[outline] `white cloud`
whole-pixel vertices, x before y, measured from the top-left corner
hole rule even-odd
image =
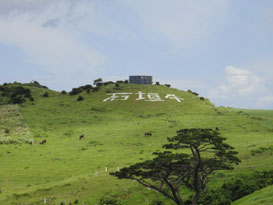
[[[266,91],[266,90],[263,79],[256,75],[250,71],[245,69],[237,68],[233,66],[226,66],[225,69],[226,79],[226,83],[223,84],[218,87],[211,90],[210,91],[209,95],[213,98],[222,98],[227,99],[231,98],[235,96],[241,96],[245,97],[253,94]]]
[[[68,21],[79,18],[80,16],[85,14],[81,5],[74,5],[68,1],[47,1],[43,0],[38,2],[33,0],[10,0],[8,1],[1,1],[0,4],[1,10],[6,9],[3,13],[0,14],[0,43],[11,45],[20,49],[25,55],[28,62],[34,64],[38,65],[50,72],[71,71],[94,71],[105,61],[104,57],[97,52],[92,46],[87,45],[75,37],[67,25]]]
[[[224,70],[225,70],[225,75],[226,81],[221,85],[215,88],[210,89],[208,94],[211,99],[215,102],[225,103],[223,105],[228,106],[226,105],[238,107],[247,106],[254,108],[272,108],[273,104],[272,103],[273,95],[271,95],[270,91],[266,85],[266,80],[254,73],[249,70],[244,69],[233,66],[226,66]]]
[[[140,0],[136,1],[118,0],[128,5],[137,15],[141,19],[141,23],[145,26],[145,30],[149,30],[153,33],[154,37],[161,36],[171,42],[173,46],[180,48],[183,47],[187,47],[197,43],[210,35],[214,28],[221,25],[223,19],[224,19],[229,7],[228,0],[175,0],[170,1],[160,0]]]
[[[256,103],[258,107],[265,108],[269,108],[273,109],[273,96],[264,96],[262,97],[258,99],[257,98],[257,103]]]

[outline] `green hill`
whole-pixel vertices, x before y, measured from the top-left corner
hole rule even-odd
[[[149,204],[157,198],[167,201],[157,193],[148,190],[133,182],[124,180],[118,180],[108,174],[112,171],[115,171],[120,168],[152,157],[153,152],[160,149],[162,144],[166,143],[166,138],[175,135],[177,130],[185,128],[219,128],[222,136],[226,137],[228,143],[235,147],[242,162],[234,171],[220,173],[213,176],[210,186],[216,186],[238,173],[270,169],[273,161],[271,154],[273,144],[271,120],[273,116],[272,111],[254,112],[221,107],[216,107],[206,99],[198,97],[194,92],[182,91],[164,86],[127,84],[121,82],[118,87],[113,84],[102,86],[99,90],[83,89],[81,93],[75,95],[63,94],[36,84],[16,84],[4,85],[10,88],[3,97],[3,85],[0,91],[0,104],[12,103],[11,99],[19,96],[24,101],[19,105],[0,105],[1,134],[0,157],[1,166],[0,173],[0,204],[43,204],[45,198],[48,204],[59,204],[65,200],[67,205],[79,199],[79,203],[92,204],[98,204],[99,199],[107,194],[113,196],[124,204]],[[19,86],[29,89],[31,96],[26,95],[14,94],[14,88]],[[112,93],[120,93],[115,100],[111,101]],[[149,132],[153,135],[144,137],[145,132]],[[138,93],[143,92],[143,99],[136,100],[142,96]],[[16,143],[3,143],[7,141],[16,141]],[[84,135],[83,139],[79,140],[79,135]],[[43,140],[47,140],[45,144],[40,144]],[[157,93],[161,100],[154,94],[147,93]],[[84,99],[79,102],[79,95]]]
[[[257,204],[266,205],[272,205],[273,199],[273,186],[270,186],[255,192],[254,193],[242,198],[242,199],[236,201],[231,205],[246,205],[244,204],[251,205],[259,205]]]

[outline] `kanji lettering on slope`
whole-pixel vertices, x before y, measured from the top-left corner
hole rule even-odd
[[[138,101],[142,100],[152,102],[160,102],[164,101],[159,95],[158,93],[147,93],[147,94],[142,92],[142,91],[137,92],[139,93],[134,93],[139,96],[134,100]],[[109,93],[110,97],[107,98],[102,101],[104,102],[108,101],[121,100],[128,100],[128,99],[132,93]],[[168,94],[165,96],[165,100],[166,99],[176,100],[178,102],[182,102],[183,98],[177,97],[176,95],[172,94]]]
[[[148,93],[147,96],[149,100],[144,100],[146,101],[150,101],[154,102],[165,101],[163,100],[162,100],[158,94],[159,93]]]
[[[176,95],[172,94],[167,94],[165,97],[165,98],[170,99],[174,99],[178,101],[179,102],[180,102],[185,99],[181,98],[178,98]]]
[[[109,100],[111,101],[118,100],[127,100],[132,93],[110,93],[106,95],[111,95],[111,96],[103,100],[105,102]]]
[[[135,100],[144,100],[146,98],[142,95],[145,95],[145,93],[143,93],[140,91],[137,93],[135,93],[139,95],[139,97]]]

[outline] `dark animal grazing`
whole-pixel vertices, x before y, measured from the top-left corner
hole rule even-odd
[[[148,132],[147,133],[146,131],[145,136],[152,136],[152,133]]]
[[[83,139],[84,137],[83,133],[81,136],[80,134],[79,140]]]
[[[165,84],[165,86],[170,87],[172,86],[169,84]]]
[[[42,140],[43,141],[39,143],[41,144],[45,144],[46,143],[46,139]]]
[[[219,131],[219,128],[217,126],[215,130],[218,131]]]

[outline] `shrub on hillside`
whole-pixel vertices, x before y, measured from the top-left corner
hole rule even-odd
[[[214,189],[209,189],[205,192],[203,193],[199,202],[200,205],[230,205],[231,203],[232,202],[237,200],[256,191],[268,186],[273,185],[273,170],[269,171],[265,171],[257,172],[257,171],[247,175],[243,175],[236,177],[229,181],[224,183],[221,187]]]
[[[2,89],[3,87],[2,91],[2,93],[3,91],[2,96],[10,97],[14,97],[18,95],[21,95],[30,94],[30,90],[21,86],[3,86]]]
[[[101,198],[99,202],[99,205],[121,205],[121,203],[116,199],[110,196],[105,196]]]
[[[194,95],[198,96],[199,94],[196,92],[194,92],[190,90],[187,91]]]
[[[93,86],[89,84],[86,85],[78,87],[83,90],[88,90],[92,89]]]
[[[9,129],[5,128],[4,131],[7,135],[10,131]]]
[[[10,98],[8,102],[8,103],[13,104],[21,104],[26,101],[25,100],[22,96],[16,96],[11,98]]]
[[[45,97],[49,97],[49,93],[47,92],[46,92],[41,96]]]
[[[60,92],[62,93],[60,94],[64,94],[68,93],[64,90]]]
[[[82,101],[84,98],[81,96],[80,95],[77,99],[77,101]]]
[[[48,87],[46,86],[41,85],[38,81],[32,81],[29,83],[28,83],[23,84],[29,86],[34,87],[48,89]]]
[[[92,90],[92,92],[96,92],[99,91],[99,87],[93,87]]]
[[[95,85],[97,87],[101,86],[102,84],[103,86],[103,82],[102,78],[97,78],[99,79],[94,80],[93,85]]]
[[[114,88],[112,89],[116,90],[120,90],[120,84],[116,83]]]
[[[110,84],[114,84],[114,82],[112,81],[107,81],[103,83],[104,86],[105,84],[105,86]]]
[[[76,95],[82,92],[82,89],[80,88],[73,88],[71,92],[69,92],[69,94],[70,96],[75,95]]]

